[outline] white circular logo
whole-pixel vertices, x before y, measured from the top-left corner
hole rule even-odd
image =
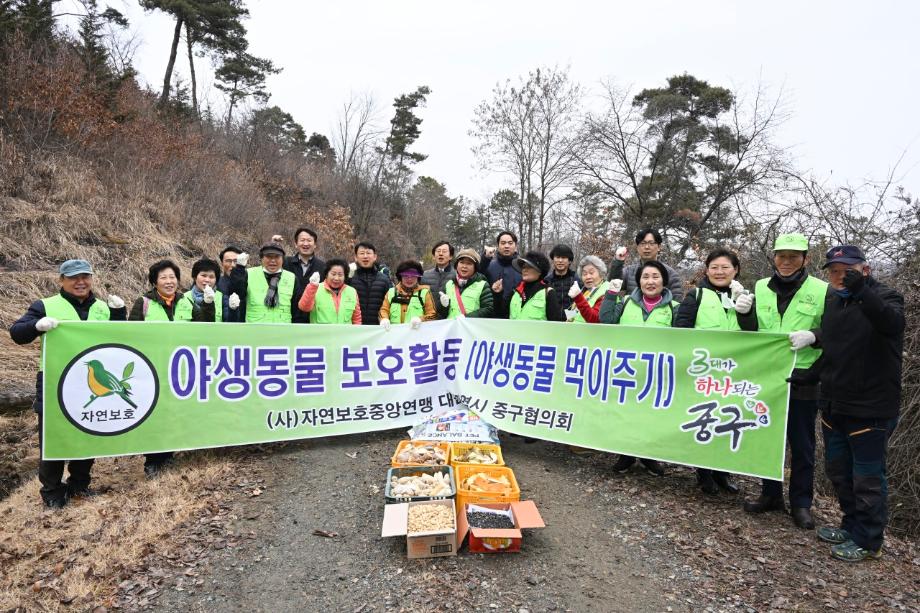
[[[59,405],[70,422],[84,432],[100,435],[114,435],[128,431],[138,426],[152,413],[157,401],[159,390],[158,378],[151,363],[145,356],[128,346],[116,344],[94,346],[76,356],[66,367],[60,379],[58,390]]]

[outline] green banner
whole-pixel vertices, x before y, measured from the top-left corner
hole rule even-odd
[[[42,455],[47,459],[70,459],[216,447],[335,435],[410,426],[428,416],[465,404],[501,430],[556,442],[775,479],[782,479],[789,375],[795,359],[785,334],[708,331],[546,322],[462,319],[424,323],[417,331],[404,324],[390,329],[344,325],[218,324],[151,322],[64,322],[44,336],[43,355],[45,412]]]

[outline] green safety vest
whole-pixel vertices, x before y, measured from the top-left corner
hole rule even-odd
[[[191,290],[184,294],[180,303],[176,305],[174,316],[175,321],[191,321],[194,308],[194,298]],[[215,310],[215,322],[222,322],[222,293],[215,290],[214,304]]]
[[[809,275],[796,292],[782,317],[778,310],[776,293],[768,287],[769,278],[759,280],[755,285],[755,305],[759,331],[790,332],[798,330],[810,330],[820,327],[823,314],[828,283]],[[813,347],[808,347],[797,351],[796,368],[807,368],[814,364],[821,354],[821,350]]]
[[[269,308],[264,305],[264,300],[268,291],[268,284],[263,269],[257,266],[247,269],[248,280],[247,285],[246,322],[271,323],[292,323],[291,303],[294,293],[296,280],[294,274],[286,270],[282,270],[277,290],[277,307]]]
[[[415,290],[410,297],[410,301],[406,310],[406,320],[401,320],[402,311],[401,310],[402,305],[393,302],[398,290],[394,287],[388,290],[388,298],[390,302],[390,309],[389,318],[392,323],[400,324],[415,317],[422,318],[424,315],[424,302],[429,292],[429,288],[420,288]]]
[[[609,282],[605,281],[599,286],[593,290],[591,292],[586,298],[589,304],[592,308],[603,299],[609,286]],[[575,322],[585,323],[586,321],[579,311],[572,321]],[[577,308],[573,303],[573,308]]]
[[[351,286],[344,284],[340,290],[340,304],[337,312],[332,294],[323,284],[317,290],[315,297],[314,309],[310,315],[310,323],[317,324],[351,324],[353,314],[358,303],[358,296],[356,290]]]
[[[61,321],[80,321],[80,318],[76,310],[70,302],[59,294],[42,300],[46,316]],[[105,302],[97,298],[90,307],[88,313],[87,321],[108,321],[110,318],[110,310]],[[43,343],[43,338],[39,340]]]
[[[707,288],[699,288],[697,292],[697,299],[700,301],[695,325],[695,329],[722,330],[740,330],[736,312],[732,309],[726,310],[723,306],[718,292]]]
[[[465,291],[459,293],[459,300],[461,300],[466,314],[479,310],[482,291],[486,283],[483,279],[464,286]],[[447,319],[455,319],[460,316],[462,312],[459,308],[457,287],[454,280],[450,280],[446,283],[444,292],[450,298],[450,305]],[[462,297],[463,292],[468,294]]]
[[[522,298],[519,292],[515,291],[512,296],[510,304],[510,319],[515,320],[546,320],[546,293],[549,288],[543,288],[531,297],[527,302],[522,304]]]
[[[164,307],[158,301],[149,299],[145,296],[143,299],[145,304],[144,321],[170,321],[167,313]],[[173,317],[173,321],[190,321],[192,316],[191,303],[185,299],[185,295],[174,298]]]
[[[630,298],[628,298],[618,324],[632,326],[667,327],[671,327],[673,319],[673,311],[679,307],[679,303],[675,301],[668,303],[660,303],[653,308],[647,319],[644,316],[644,310],[642,306]]]

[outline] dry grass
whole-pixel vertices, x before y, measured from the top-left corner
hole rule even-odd
[[[37,425],[36,415],[31,411],[26,411],[21,413],[9,416],[0,415],[0,468],[0,500],[8,495],[26,478],[34,474],[37,468],[39,460]]]
[[[39,499],[37,479],[29,480],[0,504],[0,610],[16,609],[54,611],[76,608],[83,610],[112,605],[120,582],[137,571],[148,553],[162,554],[178,546],[179,539],[172,538],[181,527],[204,512],[223,496],[218,490],[232,472],[233,462],[208,454],[195,454],[153,482],[144,479],[141,459],[136,457],[99,460],[94,469],[94,487],[111,490],[96,497],[76,500],[60,511],[44,510]]]

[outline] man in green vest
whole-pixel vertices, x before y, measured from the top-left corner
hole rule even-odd
[[[26,313],[10,327],[11,338],[18,344],[27,344],[57,327],[60,321],[126,321],[126,309],[124,301],[116,295],[110,294],[106,303],[96,298],[92,290],[93,282],[93,269],[86,260],[77,259],[64,261],[59,270],[59,294],[32,303]],[[94,459],[69,461],[40,461],[39,467],[40,493],[45,505],[52,508],[62,508],[70,497],[89,495],[90,473]],[[43,407],[43,374],[40,369],[36,378],[36,395],[32,406],[38,415],[40,438],[42,431]],[[66,463],[69,475],[67,482],[61,482]]]
[[[805,269],[808,262],[808,240],[803,234],[785,234],[777,237],[774,244],[774,274],[769,278],[759,280],[755,285],[754,302],[758,330],[788,333],[792,350],[797,352],[793,378],[805,372],[820,356],[821,350],[815,347],[821,324],[829,284],[808,274]],[[815,525],[811,512],[813,493],[815,450],[815,425],[817,410],[817,385],[792,383],[787,421],[787,436],[791,454],[791,470],[789,486],[789,500],[792,518],[797,526],[804,529],[813,529]],[[763,480],[761,496],[745,502],[744,509],[751,513],[785,510],[781,481]]]
[[[250,323],[292,323],[292,315],[295,311],[300,297],[295,293],[296,279],[293,273],[283,269],[285,252],[278,243],[267,243],[261,247],[259,253],[261,266],[246,269],[250,254],[240,253],[237,257],[237,264],[231,272],[231,290],[238,295],[241,302],[245,304],[245,322]]]
[[[453,319],[464,317],[479,318],[490,318],[493,313],[493,296],[488,278],[483,274],[477,271],[480,261],[480,256],[475,250],[467,248],[460,251],[455,260],[454,265],[456,272],[456,277],[448,280],[444,287],[444,291],[440,292],[437,305],[440,318]]]

